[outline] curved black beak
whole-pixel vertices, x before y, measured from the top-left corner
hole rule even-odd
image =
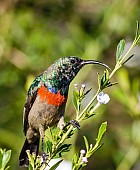
[[[103,66],[109,69],[110,70],[111,70],[110,67],[103,63],[95,60],[84,60],[82,63],[82,65],[91,64],[98,64]]]

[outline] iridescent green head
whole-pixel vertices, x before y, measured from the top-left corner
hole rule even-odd
[[[63,95],[67,95],[68,93],[69,85],[70,83],[74,78],[82,67],[88,64],[99,64],[108,68],[109,68],[108,66],[98,61],[92,60],[84,60],[74,56],[69,56],[71,57],[64,57],[59,59],[47,69],[44,73],[46,77],[46,83],[45,83],[48,89],[52,92],[57,93],[60,89],[61,94]]]

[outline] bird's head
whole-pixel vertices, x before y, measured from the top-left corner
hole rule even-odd
[[[55,89],[66,89],[68,88],[70,83],[74,78],[82,67],[88,64],[98,64],[106,67],[109,68],[107,65],[101,62],[94,60],[84,60],[74,56],[69,56],[71,57],[64,57],[59,59],[52,65],[48,68],[47,75],[48,82],[51,87],[51,84],[54,88]],[[49,71],[49,75],[48,73]]]
[[[54,64],[57,68],[57,69],[60,74],[61,75],[65,75],[66,77],[70,77],[70,79],[68,78],[70,80],[72,80],[76,75],[82,67],[88,64],[97,64],[107,67],[109,69],[110,69],[107,65],[101,62],[94,60],[84,60],[80,58],[73,56],[69,56],[71,57],[65,57],[61,58],[54,63]]]

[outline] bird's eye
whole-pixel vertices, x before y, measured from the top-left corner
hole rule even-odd
[[[73,60],[72,58],[71,63],[74,64],[75,62],[74,58]]]

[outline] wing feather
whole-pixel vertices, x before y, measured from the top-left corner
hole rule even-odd
[[[23,114],[23,124],[24,128],[23,130],[26,137],[26,133],[29,126],[28,120],[28,116],[31,109],[33,105],[36,98],[38,89],[40,88],[43,83],[42,78],[43,78],[43,74],[42,74],[36,78],[31,85],[29,89],[28,93],[24,107]]]

